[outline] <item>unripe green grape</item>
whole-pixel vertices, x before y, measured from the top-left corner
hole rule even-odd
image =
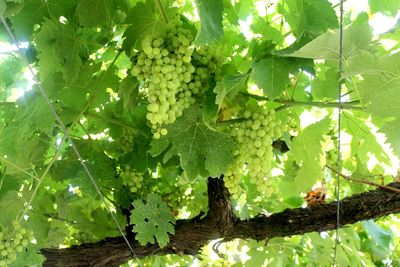
[[[142,186],[143,176],[143,174],[133,169],[128,165],[126,165],[124,171],[123,171],[120,172],[120,176],[124,185],[129,188],[129,190],[133,193],[137,192]]]
[[[282,133],[282,129],[285,129],[281,121],[274,116],[274,111],[265,109],[264,107],[259,107],[253,111],[248,110],[244,111],[243,116],[246,120],[246,121],[235,124],[231,131],[231,135],[239,145],[238,153],[231,168],[235,168],[239,173],[236,175],[230,175],[228,179],[229,181],[227,185],[229,190],[237,191],[237,186],[240,181],[231,181],[235,177],[240,177],[242,172],[239,168],[244,167],[248,171],[251,182],[257,185],[257,188],[262,192],[263,188],[267,188],[262,184],[264,184],[271,171],[273,157],[272,148],[272,138],[279,138]],[[264,123],[268,121],[268,125]]]
[[[168,132],[167,129],[163,128],[160,130],[161,135],[165,135],[163,136],[167,135]]]

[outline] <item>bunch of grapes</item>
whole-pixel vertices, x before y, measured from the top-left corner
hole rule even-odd
[[[275,117],[275,111],[266,109],[265,107],[259,106],[254,111],[246,110],[243,115],[246,120],[235,125],[231,130],[231,135],[240,146],[235,156],[234,161],[229,170],[226,172],[224,180],[232,195],[237,197],[239,193],[238,182],[243,171],[247,171],[251,182],[257,185],[260,192],[268,191],[269,187],[267,182],[267,178],[270,174],[273,157],[273,149],[272,144],[273,140],[281,137],[283,131],[286,131],[286,125],[283,125],[281,121]]]
[[[143,174],[130,167],[130,165],[127,165],[124,170],[120,172],[120,176],[122,180],[123,185],[127,186],[130,190],[132,193],[136,193],[142,186],[143,178]]]
[[[131,152],[134,142],[134,138],[135,134],[134,133],[132,130],[125,130],[124,128],[124,132],[122,136],[116,140],[118,145],[119,145],[123,152],[126,153]]]
[[[18,221],[12,221],[12,229],[3,228],[0,232],[0,266],[9,266],[17,257],[17,253],[22,252],[24,248],[28,245],[31,240],[33,240],[33,232],[26,229],[22,227]]]
[[[179,19],[175,17],[166,28],[166,33],[163,35],[155,33],[145,36],[142,42],[142,48],[135,57],[132,73],[138,80],[143,82],[143,86],[147,91],[147,95],[149,103],[147,107],[148,111],[147,118],[151,125],[154,131],[154,138],[158,139],[163,135],[167,135],[167,130],[162,125],[173,123],[177,117],[181,116],[183,111],[196,101],[193,96],[197,91],[195,86],[201,84],[192,82],[195,67],[191,64],[193,49],[190,42],[194,41],[190,31],[183,28]]]

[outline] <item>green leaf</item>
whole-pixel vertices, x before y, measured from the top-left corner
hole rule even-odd
[[[253,21],[253,22],[250,26],[251,30],[255,33],[261,34],[266,40],[271,40],[275,43],[279,43],[282,39],[282,35],[280,31],[272,26],[271,24],[267,22],[265,18],[257,16]]]
[[[22,9],[17,15],[10,18],[12,22],[12,27],[17,36],[18,41],[27,41],[32,40],[32,35],[35,25],[41,25],[45,20],[50,18],[54,18],[58,20],[61,16],[69,18],[75,11],[76,5],[76,0],[65,1],[55,0],[40,1],[36,0],[24,0]]]
[[[289,82],[289,75],[291,68],[288,60],[284,58],[278,57],[270,57],[257,62],[252,65],[253,71],[252,77],[260,88],[263,89],[265,95],[272,100],[280,97],[281,93],[285,90],[287,85]]]
[[[394,16],[397,14],[400,8],[400,1],[396,0],[387,0],[383,1],[379,0],[368,0],[369,8],[370,6],[370,11],[373,13],[380,13],[378,12],[385,14],[385,15]]]
[[[142,200],[135,200],[133,203],[134,210],[131,210],[130,223],[134,225],[132,230],[136,233],[135,239],[139,241],[140,244],[144,246],[148,243],[154,244],[155,240],[161,248],[166,246],[169,242],[169,234],[174,234],[175,232],[173,223],[175,222],[174,217],[166,204],[162,201],[160,196],[152,194],[150,194],[147,200],[147,204],[144,204]]]
[[[283,14],[290,26],[295,35],[295,36],[299,37],[305,33],[308,32],[318,35],[323,33],[330,29],[338,27],[338,22],[336,14],[330,2],[326,0],[287,0],[282,3],[278,3],[278,9],[279,13]]]
[[[348,111],[344,111],[342,119],[342,129],[348,133],[352,135],[351,144],[351,155],[356,156],[360,159],[360,163],[367,163],[370,159],[371,155],[374,155],[379,162],[379,164],[391,164],[391,160],[389,155],[385,151],[381,145],[377,142],[377,137],[371,129],[367,125],[366,120],[363,120],[361,116],[354,112]]]
[[[325,69],[325,65],[321,66],[320,67],[324,69],[324,70],[317,73],[317,75],[313,81],[312,79],[311,86],[311,90],[312,94],[316,96],[319,99],[337,99],[338,95],[338,90],[339,74],[337,70],[333,68],[329,68],[329,67]]]
[[[389,231],[384,229],[373,221],[371,220],[367,220],[369,221],[365,221],[361,222],[362,226],[366,229],[368,233],[371,237],[376,243],[378,245],[383,248],[388,248],[391,241],[393,237],[393,233]]]
[[[339,53],[340,35],[339,30],[334,30],[321,35],[301,48],[297,51],[287,56],[304,58],[321,59],[333,60],[338,61],[339,59]],[[368,50],[372,39],[372,30],[368,23],[360,24],[353,24],[344,30],[343,35],[343,58],[346,60],[355,55],[362,50]]]
[[[207,123],[211,122],[215,122],[217,119],[219,108],[219,107],[216,103],[217,94],[213,91],[212,90],[208,90],[204,93],[203,106],[203,114],[204,122]],[[212,85],[215,86],[215,83]]]
[[[363,53],[354,58],[350,61],[348,69],[345,72],[345,76],[361,74],[364,78],[357,86],[360,95],[367,106],[366,111],[374,115],[385,119],[385,125],[378,130],[384,133],[396,153],[400,154],[400,138],[398,131],[400,124],[400,117],[397,115],[400,114],[400,99],[397,97],[400,86],[400,75],[398,71],[400,68],[400,54],[395,54],[388,56],[377,58],[372,55],[367,53]]]
[[[0,0],[0,16],[3,16],[5,14],[7,7],[7,2],[6,4],[5,0]]]
[[[238,74],[236,75],[228,75],[224,76],[221,80],[217,82],[217,84],[214,89],[214,91],[216,94],[216,98],[215,102],[218,106],[218,109],[220,109],[224,101],[224,100],[229,102],[231,103],[236,95],[241,91],[245,91],[247,88],[247,83],[248,75],[246,74]]]
[[[8,191],[0,200],[0,210],[2,210],[2,216],[0,216],[0,225],[6,225],[17,218],[17,214],[19,216],[24,209],[24,201],[21,200],[18,196],[18,191]]]
[[[209,44],[215,41],[222,39],[223,35],[223,28],[222,24],[223,14],[224,5],[222,0],[196,0],[196,4],[200,19],[201,23],[198,33],[194,42],[197,45],[202,45]]]
[[[15,177],[6,174],[1,172],[1,168],[0,171],[0,200],[1,202],[1,198],[6,195],[9,191],[18,191],[20,186],[21,181]]]
[[[296,188],[297,192],[308,191],[313,186],[316,181],[320,181],[324,176],[323,171],[325,156],[322,145],[323,140],[323,135],[329,131],[330,119],[326,118],[309,126],[302,130],[294,140],[292,144],[293,157],[296,161],[301,166],[295,178]]]
[[[115,9],[114,0],[79,0],[77,7],[77,14],[79,18],[81,24],[86,27],[92,27],[97,26],[108,25],[110,22]]]
[[[204,124],[202,112],[198,106],[191,106],[184,114],[181,118],[177,119],[175,123],[166,127],[169,133],[158,140],[153,140],[151,144],[152,148],[150,152],[154,155],[158,155],[162,152],[167,149],[167,152],[164,157],[165,162],[172,156],[177,154],[180,158],[180,162],[181,166],[189,178],[194,179],[199,175],[203,177],[213,176],[217,177],[224,173],[233,159],[232,153],[236,146],[234,142],[226,135],[210,129]],[[171,144],[171,147],[167,147]]]
[[[124,49],[128,55],[130,55],[130,51],[135,45],[138,41],[142,39],[145,34],[160,30],[162,23],[161,19],[155,9],[155,1],[146,1],[137,3],[134,8],[129,11],[126,18],[125,23],[129,25],[125,31],[123,36],[125,39],[123,45]]]
[[[36,45],[39,55],[38,54],[39,62],[40,76],[42,80],[46,79],[49,75],[61,70],[63,73],[64,79],[68,81],[73,81],[77,78],[82,62],[80,54],[82,47],[82,42],[77,35],[75,29],[69,24],[63,24],[57,20],[46,20],[35,37]]]

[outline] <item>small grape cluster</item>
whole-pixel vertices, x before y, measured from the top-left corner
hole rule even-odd
[[[234,197],[238,195],[240,191],[238,184],[238,180],[245,169],[248,172],[251,182],[257,185],[260,192],[269,191],[269,187],[267,182],[267,178],[270,174],[272,166],[273,154],[273,149],[272,144],[273,140],[281,137],[283,131],[286,131],[286,125],[282,124],[281,120],[277,119],[274,110],[269,110],[260,106],[252,112],[250,110],[246,110],[243,115],[246,120],[235,125],[231,130],[231,135],[239,145],[234,161],[229,170],[226,172],[224,180],[231,193]]]
[[[139,172],[134,169],[132,169],[130,165],[126,165],[124,170],[120,172],[120,176],[122,180],[123,185],[127,186],[130,190],[130,192],[135,193],[142,187],[143,178],[143,174]]]
[[[178,18],[174,18],[167,27],[165,35],[155,33],[145,36],[142,42],[142,49],[136,56],[134,60],[134,65],[132,69],[132,75],[142,82],[147,91],[148,104],[147,108],[148,112],[147,117],[154,131],[154,138],[158,139],[163,135],[167,135],[167,129],[162,125],[173,123],[177,117],[181,116],[184,110],[196,101],[192,95],[197,93],[201,84],[192,81],[195,68],[191,63],[193,50],[190,43],[194,40],[190,31],[182,27],[182,23]]]
[[[17,258],[17,254],[23,251],[23,250],[29,243],[33,238],[33,232],[26,229],[22,227],[18,221],[12,221],[12,229],[3,228],[0,232],[0,266],[7,266],[13,262]]]
[[[117,142],[117,143],[124,153],[128,153],[132,151],[132,148],[134,143],[134,139],[135,135],[133,131],[128,130],[124,130],[124,132],[122,136],[116,140]]]

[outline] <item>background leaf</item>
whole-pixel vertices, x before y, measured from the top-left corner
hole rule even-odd
[[[222,0],[195,0],[200,19],[201,25],[195,40],[195,44],[200,45],[209,44],[213,42],[221,39],[223,35],[222,18],[224,5]]]

